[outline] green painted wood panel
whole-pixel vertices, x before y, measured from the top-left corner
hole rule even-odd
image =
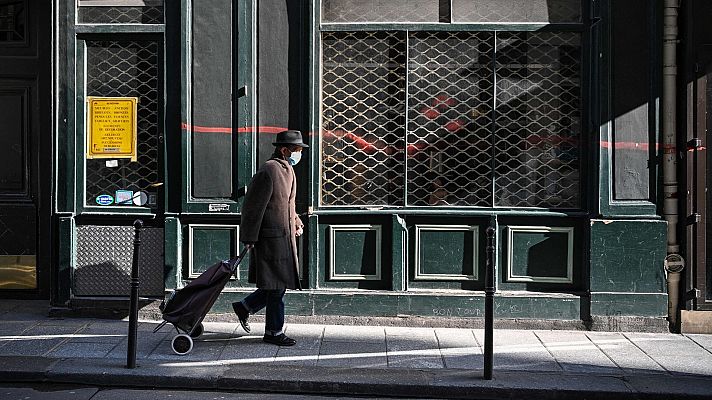
[[[165,218],[164,227],[164,287],[168,290],[177,289],[177,283],[180,279],[181,263],[180,251],[182,243],[180,232],[181,227],[179,219],[174,217]]]
[[[333,219],[320,220],[317,229],[318,245],[318,280],[317,285],[321,288],[346,288],[376,290],[390,290],[392,275],[391,234],[392,227],[388,222],[392,219],[378,218],[367,218],[341,217]],[[316,273],[313,269],[310,273]]]
[[[377,280],[380,275],[380,261],[378,252],[376,251],[378,238],[376,230],[335,230],[330,231],[332,237],[329,237],[332,254],[333,265],[330,265],[331,279],[339,279],[359,277],[372,277]]]
[[[190,260],[189,265],[192,265],[188,272],[190,277],[194,277],[202,273],[209,267],[222,260],[228,259],[237,253],[237,229],[233,227],[217,227],[195,226],[188,226],[189,242],[189,254]]]
[[[666,222],[658,220],[621,221],[601,220],[592,220],[590,236],[591,245],[590,266],[590,291],[598,292],[664,293],[665,289],[665,279],[663,267],[664,258],[666,254]]]
[[[663,317],[667,316],[668,297],[667,294],[611,293],[591,293],[591,315],[596,316],[634,316]]]
[[[454,229],[450,230],[440,229],[430,229],[424,227],[418,229],[419,235],[418,239],[419,247],[418,251],[417,268],[415,279],[475,279],[476,270],[474,268],[476,261],[475,231]]]
[[[570,258],[569,233],[565,232],[558,232],[514,230],[511,233],[511,249],[509,271],[509,280],[521,280],[544,281],[552,279],[558,279],[571,282]]]
[[[460,295],[428,295],[409,293],[363,292],[330,292],[288,291],[285,297],[285,310],[287,315],[316,316],[381,316],[386,317],[405,316],[479,318],[484,318],[484,294]],[[499,296],[495,296],[495,317],[499,319],[537,319],[580,320],[581,297],[573,295],[537,295]],[[222,292],[211,312],[218,313],[232,313],[231,303],[244,297],[250,292],[244,291]]]

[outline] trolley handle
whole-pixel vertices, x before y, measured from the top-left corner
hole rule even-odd
[[[240,254],[235,258],[231,260],[230,259],[231,267],[231,271],[234,273],[239,265],[240,264],[247,253],[252,247],[255,247],[251,244],[244,246]]]

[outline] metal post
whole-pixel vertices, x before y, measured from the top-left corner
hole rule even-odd
[[[493,362],[493,328],[494,296],[495,291],[494,278],[495,274],[494,261],[494,249],[495,229],[489,226],[486,231],[487,242],[486,251],[485,291],[485,305],[484,360],[484,380],[492,380]]]
[[[137,219],[133,224],[135,229],[134,248],[131,273],[131,283],[129,319],[128,345],[127,356],[127,367],[132,369],[136,367],[136,354],[137,332],[138,309],[139,289],[139,265],[140,233],[143,227],[143,220]]]

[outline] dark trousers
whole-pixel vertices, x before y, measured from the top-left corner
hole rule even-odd
[[[278,335],[282,333],[285,315],[283,297],[285,293],[285,289],[275,290],[271,290],[257,289],[241,301],[247,310],[252,314],[257,312],[266,307],[265,326],[265,335]]]

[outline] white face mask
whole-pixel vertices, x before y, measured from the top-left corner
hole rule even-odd
[[[302,153],[301,151],[297,152],[291,152],[290,156],[288,158],[290,165],[294,166],[298,164],[301,159]]]

